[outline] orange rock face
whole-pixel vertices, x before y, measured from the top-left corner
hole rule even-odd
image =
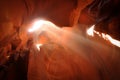
[[[94,24],[96,25],[95,28],[97,31],[106,33],[110,35],[114,38],[120,40],[120,4],[120,0],[0,0],[0,80],[17,80],[25,80],[19,77],[22,76],[27,78],[27,74],[28,76],[28,80],[48,80],[46,79],[53,80],[108,80],[119,80],[120,71],[119,66],[120,68],[120,60],[119,62],[120,55],[119,53],[120,49],[112,45],[108,42],[95,37],[93,40],[87,36],[85,30],[90,26]],[[74,27],[67,30],[69,34],[63,32],[59,33],[59,40],[63,40],[63,44],[46,44],[41,47],[41,52],[39,53],[34,45],[33,46],[34,41],[32,42],[29,41],[29,38],[33,38],[34,35],[30,36],[30,33],[28,33],[28,29],[32,23],[36,19],[43,19],[48,20],[60,27]],[[45,43],[47,42],[43,35],[41,43]],[[29,58],[23,55],[30,52]],[[52,37],[53,41],[60,43]],[[76,33],[72,35],[72,29]],[[26,60],[30,62],[23,62]],[[54,33],[55,36],[58,33]],[[28,63],[28,67],[24,67],[27,65]],[[75,34],[77,33],[82,33],[80,34]],[[25,73],[25,76],[23,74],[21,73]],[[11,60],[11,56],[12,58],[12,63]],[[28,68],[28,75],[27,73]],[[7,72],[8,69],[8,74]]]

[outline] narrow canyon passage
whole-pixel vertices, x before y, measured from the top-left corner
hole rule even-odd
[[[120,0],[0,0],[0,80],[120,80],[120,22]]]

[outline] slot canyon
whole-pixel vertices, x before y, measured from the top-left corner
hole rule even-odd
[[[0,80],[120,80],[120,22],[120,0],[0,0]]]

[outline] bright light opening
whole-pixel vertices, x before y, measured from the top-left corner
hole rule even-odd
[[[120,41],[117,40],[112,38],[110,35],[103,33],[100,34],[99,32],[94,30],[95,25],[91,26],[87,31],[87,33],[88,35],[93,37],[94,35],[94,33],[106,40],[107,40],[113,44],[114,45],[120,47]]]
[[[106,37],[112,44],[117,46],[120,47],[120,41],[113,39],[111,36],[107,35],[106,36]]]
[[[45,25],[45,21],[43,20],[37,20],[39,21],[35,21],[32,27],[32,28],[29,29],[28,32],[33,32],[41,28],[44,23]]]
[[[94,26],[96,25],[94,25],[87,30],[87,34],[90,36],[94,36]]]
[[[51,27],[55,26],[52,22],[44,20],[39,20],[34,22],[32,27],[28,30],[28,32],[32,32],[36,31],[45,30],[47,28],[45,27],[53,26]]]

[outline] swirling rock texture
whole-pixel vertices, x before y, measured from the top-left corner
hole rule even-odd
[[[115,39],[120,40],[120,7],[120,0],[0,0],[0,80],[120,80],[120,60],[119,62],[120,54],[120,49],[117,47],[112,45],[108,42],[102,39],[97,36],[97,38],[90,38],[85,35],[86,31],[85,30],[95,23],[95,29],[100,32],[106,33],[110,35]],[[48,42],[41,47],[39,52],[34,45],[33,39],[29,38],[27,30],[32,23],[34,19],[45,19],[50,21],[56,24],[57,26],[61,27],[65,26],[69,28],[63,28],[63,31],[67,29],[67,33],[65,32],[61,32],[60,39],[55,39],[51,42]]]

